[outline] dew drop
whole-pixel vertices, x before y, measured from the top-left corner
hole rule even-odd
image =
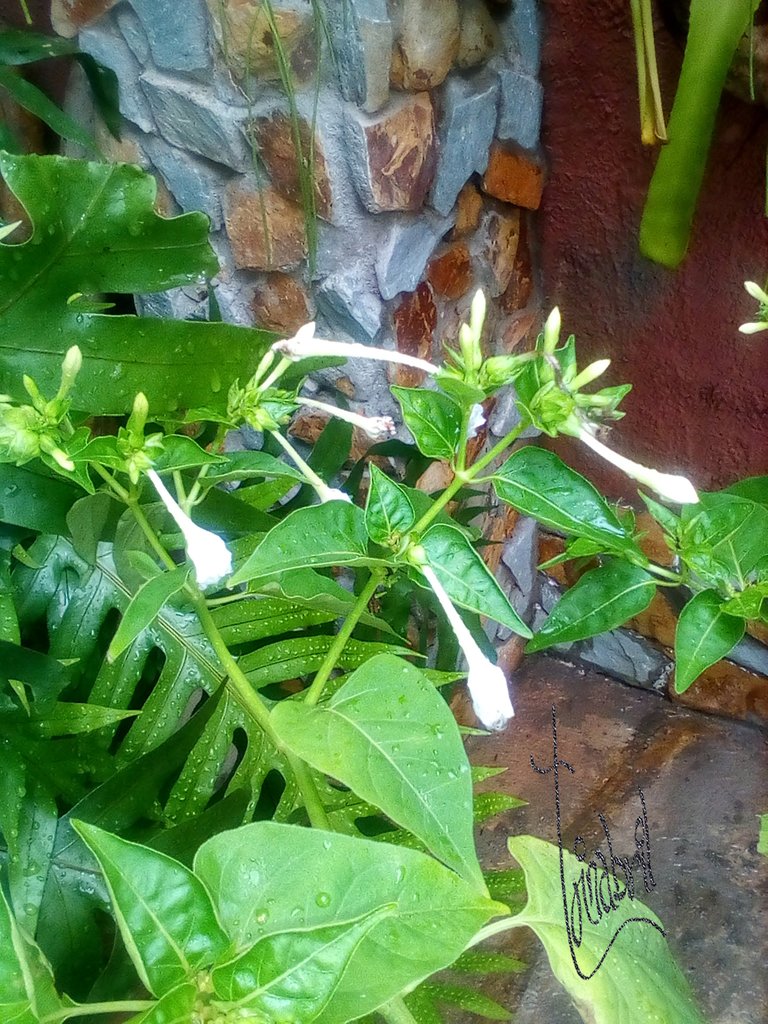
[[[326,907],[330,905],[331,901],[331,897],[329,893],[325,892],[318,892],[315,897],[315,903],[320,907]]]

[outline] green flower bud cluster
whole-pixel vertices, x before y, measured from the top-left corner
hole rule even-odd
[[[117,437],[117,451],[124,460],[124,469],[133,485],[138,484],[141,475],[153,466],[154,460],[163,448],[163,434],[159,432],[146,435],[146,425],[149,412],[148,402],[144,393],[140,392],[135,396],[132,412],[125,426],[119,429]]]
[[[66,417],[70,406],[68,396],[83,362],[79,347],[75,346],[68,350],[63,360],[60,386],[56,396],[49,401],[42,395],[34,380],[26,375],[22,376],[24,387],[31,400],[30,405],[14,405],[9,396],[0,396],[0,461],[21,465],[39,457],[52,468],[72,472],[75,468],[65,449],[67,440],[73,431]]]
[[[561,324],[559,311],[556,307],[549,316],[542,334],[537,340],[535,359],[522,365],[515,380],[519,406],[526,411],[535,427],[550,436],[561,434],[578,436],[586,423],[599,423],[621,419],[625,413],[618,411],[618,405],[631,388],[630,384],[608,387],[594,393],[582,391],[606,371],[610,363],[608,359],[598,360],[579,372],[577,364],[574,335],[570,336],[563,345],[559,346]]]
[[[229,390],[227,416],[232,425],[246,424],[258,431],[275,430],[286,424],[297,407],[295,392],[283,391],[271,386],[291,365],[291,360],[277,355],[271,348],[264,356],[252,378],[243,387],[237,380]]]

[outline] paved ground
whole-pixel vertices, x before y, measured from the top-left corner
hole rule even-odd
[[[584,836],[590,853],[603,835],[597,816],[601,811],[608,819],[617,853],[633,853],[634,822],[640,810],[637,788],[643,788],[648,814],[656,891],[638,894],[663,921],[671,945],[711,1024],[758,1024],[768,1021],[768,859],[756,854],[757,814],[768,811],[768,763],[765,732],[759,728],[675,707],[656,694],[634,689],[594,674],[584,674],[544,656],[525,660],[514,694],[515,718],[503,735],[470,740],[473,763],[508,766],[508,772],[485,785],[528,799],[528,807],[507,813],[481,830],[480,855],[487,866],[512,866],[505,844],[509,834],[529,833],[555,841],[555,817],[550,780],[532,772],[529,759],[532,753],[544,764],[552,762],[552,704],[557,707],[560,756],[570,761],[577,773],[561,782],[564,842],[570,848],[577,833]],[[528,973],[498,979],[484,989],[515,1012],[515,1024],[578,1024],[580,1017],[550,975],[544,953],[531,933],[520,932],[503,938],[502,947],[532,965]]]

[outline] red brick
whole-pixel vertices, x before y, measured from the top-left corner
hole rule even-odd
[[[488,167],[483,178],[483,188],[485,192],[503,201],[532,210],[538,209],[541,201],[544,181],[543,170],[534,160],[527,156],[507,150],[496,141],[491,148]]]
[[[422,282],[414,292],[405,294],[393,313],[396,347],[401,353],[424,359],[430,359],[434,331],[437,324],[437,312],[429,283]],[[395,382],[400,386],[412,387],[420,385],[424,378],[424,371],[407,366],[397,365],[395,372]]]

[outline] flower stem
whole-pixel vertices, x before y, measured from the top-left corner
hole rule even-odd
[[[413,528],[414,533],[421,534],[463,486],[475,480],[479,473],[516,440],[529,424],[527,420],[523,420],[506,435],[487,453],[479,459],[470,467],[457,475],[452,482],[434,502],[430,508],[418,521]]]
[[[242,671],[229,650],[209,610],[203,595],[198,589],[193,598],[201,624],[219,659],[227,677],[225,682],[233,697],[248,715],[262,730],[271,743],[285,755],[293,773],[312,826],[330,830],[330,823],[313,779],[306,763],[285,749],[273,728],[269,711]]]
[[[270,431],[271,434],[298,468],[304,473],[311,485],[317,489],[321,489],[326,487],[325,483],[321,479],[279,431]]]
[[[136,521],[150,544],[152,548],[167,568],[172,570],[177,568],[176,564],[160,541],[154,529],[153,529],[137,499],[129,496],[128,501],[128,505],[132,512]]]
[[[417,1024],[414,1017],[401,996],[397,996],[378,1008],[377,1013],[381,1015],[388,1024]]]
[[[375,569],[357,599],[355,604],[347,616],[306,694],[305,701],[310,706],[316,705],[320,698],[324,687],[341,654],[346,643],[353,631],[384,575],[383,571]]]

